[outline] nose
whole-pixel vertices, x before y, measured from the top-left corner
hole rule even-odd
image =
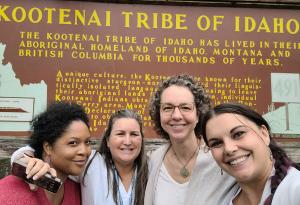
[[[228,139],[229,140],[224,140],[223,144],[224,142],[224,155],[230,155],[237,151],[238,149],[238,147],[236,143],[235,142],[235,141]]]
[[[85,143],[82,143],[80,147],[79,145],[79,149],[78,152],[80,155],[89,156],[91,152],[91,146]]]
[[[180,111],[178,106],[177,105],[174,109],[174,110],[171,116],[172,116],[173,119],[181,119],[182,118],[182,114],[181,111]]]
[[[127,145],[131,145],[131,138],[130,134],[126,134],[124,140],[124,144]]]

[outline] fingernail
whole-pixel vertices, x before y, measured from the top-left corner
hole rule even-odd
[[[37,178],[37,176],[33,176],[33,178],[31,179],[36,180]]]
[[[23,155],[31,158],[33,157],[25,153],[23,153]]]

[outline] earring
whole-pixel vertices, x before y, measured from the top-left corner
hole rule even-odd
[[[223,173],[223,169],[221,167],[220,172],[221,170],[221,175],[225,174]]]
[[[273,161],[274,158],[273,157],[272,151],[271,150],[269,146],[268,145],[269,156],[271,161]]]
[[[50,155],[47,155],[45,158],[45,162],[49,164],[50,166],[51,164],[51,159]]]
[[[209,147],[206,145],[204,145],[204,150],[203,148],[204,152],[204,153],[208,153],[210,151],[210,147]]]

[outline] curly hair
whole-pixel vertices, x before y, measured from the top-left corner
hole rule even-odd
[[[285,177],[287,175],[288,169],[292,166],[299,170],[299,166],[290,159],[282,148],[279,147],[271,136],[270,126],[264,118],[258,113],[253,110],[247,106],[239,104],[231,103],[227,103],[225,104],[221,104],[215,107],[206,113],[203,118],[201,125],[203,133],[202,133],[206,146],[208,143],[206,133],[206,125],[209,120],[215,116],[226,113],[230,113],[237,114],[243,116],[248,119],[254,123],[259,127],[264,126],[266,127],[269,133],[270,142],[269,147],[271,151],[273,158],[275,161],[274,168],[275,166],[275,174],[271,178],[271,193],[265,201],[263,205],[271,205],[274,194],[277,188],[281,182]]]
[[[134,167],[138,168],[137,169],[137,174],[135,188],[133,192],[135,194],[134,199],[134,205],[144,205],[144,195],[146,187],[148,175],[148,170],[145,152],[144,138],[143,129],[143,124],[140,115],[133,111],[128,109],[123,109],[125,110],[120,110],[112,114],[109,120],[108,125],[103,135],[100,147],[98,151],[104,158],[106,165],[107,169],[107,173],[109,173],[110,173],[114,166],[114,164],[110,150],[107,144],[107,142],[111,134],[112,128],[117,119],[127,118],[136,120],[139,124],[140,130],[142,137],[142,141],[141,150],[134,162]],[[112,184],[113,198],[116,204],[119,204],[117,195],[118,191],[118,183],[114,177],[110,184],[110,175],[108,174],[107,177],[109,187]]]
[[[31,123],[32,133],[29,140],[29,144],[35,151],[35,157],[42,159],[43,153],[43,143],[48,142],[51,146],[55,143],[57,139],[61,137],[67,129],[70,124],[74,121],[81,121],[85,123],[89,128],[89,121],[88,117],[83,108],[79,105],[74,103],[60,102],[53,102],[47,109],[47,110],[35,117]]]
[[[154,128],[157,134],[168,140],[169,140],[169,136],[167,132],[162,128],[160,120],[160,110],[161,96],[164,90],[169,87],[173,85],[184,87],[188,88],[191,92],[193,94],[196,107],[197,115],[198,113],[199,119],[210,107],[211,101],[209,95],[205,91],[203,87],[200,83],[196,83],[191,75],[183,74],[172,76],[171,77],[163,81],[158,87],[151,100],[150,99],[150,104],[149,108],[151,118],[154,124]],[[195,135],[200,138],[201,134],[200,119],[195,128]]]

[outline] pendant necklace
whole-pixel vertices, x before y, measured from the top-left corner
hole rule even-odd
[[[184,163],[182,163],[182,162],[178,157],[175,151],[171,145],[171,147],[173,152],[175,156],[178,161],[182,165],[182,169],[181,167],[179,174],[180,172],[180,176],[184,177],[182,178],[187,178],[190,174],[190,172],[187,167],[187,166],[192,159],[193,159],[197,152],[200,148],[200,145],[199,147],[197,142],[197,146],[195,150],[191,156],[184,165]]]

